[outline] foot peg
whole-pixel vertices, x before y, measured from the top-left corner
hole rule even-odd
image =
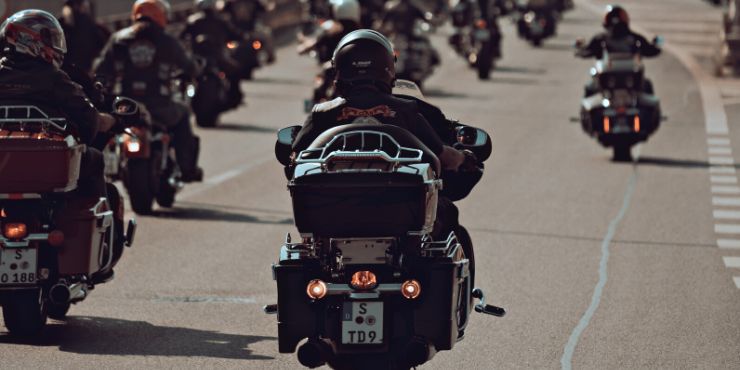
[[[472,297],[480,301],[475,306],[475,311],[481,313],[498,317],[503,317],[506,315],[506,311],[504,308],[486,304],[485,301],[485,297],[483,291],[479,288],[475,288],[472,292]]]
[[[263,308],[264,313],[267,314],[271,315],[279,313],[278,312],[278,305],[276,304],[272,304],[268,305],[265,305]]]

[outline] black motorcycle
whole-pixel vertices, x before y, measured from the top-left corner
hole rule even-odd
[[[603,146],[613,148],[613,160],[618,161],[631,161],[631,147],[640,142],[646,141],[659,127],[661,120],[660,100],[654,95],[652,85],[644,76],[644,66],[639,55],[631,53],[605,53],[591,70],[592,81],[588,87],[581,103],[581,122],[583,130],[589,135],[597,139]],[[576,45],[582,45],[581,41]]]
[[[297,349],[299,363],[311,369],[326,364],[336,369],[408,369],[428,362],[437,351],[451,350],[462,338],[472,310],[498,316],[505,315],[504,309],[484,304],[482,290],[473,288],[474,261],[467,234],[463,228],[438,241],[431,237],[441,185],[439,159],[406,130],[367,118],[326,131],[308,148],[290,160],[291,145],[300,126],[289,127],[279,132],[276,147],[277,158],[287,169],[296,225],[302,238],[294,243],[289,234],[280,252],[280,261],[272,267],[278,290],[278,304],[265,307],[266,312],[278,314],[278,343],[280,353],[294,353],[300,341],[307,340]],[[484,131],[462,126],[457,129],[459,145],[479,154],[484,159],[490,153],[490,139]],[[472,305],[476,297],[481,303]]]
[[[555,35],[557,26],[556,21],[556,11],[545,8],[543,9],[525,9],[519,16],[517,22],[518,33],[520,37],[530,42],[533,46],[538,47],[542,45],[543,40]]]

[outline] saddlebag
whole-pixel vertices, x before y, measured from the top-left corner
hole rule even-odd
[[[73,190],[77,185],[80,169],[81,158],[85,146],[64,139],[60,136],[49,136],[44,134],[16,131],[0,130],[0,193],[34,193],[67,192]]]
[[[419,174],[396,172],[372,173],[348,173],[316,173],[296,177],[289,185],[292,198],[295,222],[299,232],[334,237],[359,237],[402,236],[410,232],[431,229],[436,215],[437,189]]]
[[[110,262],[111,255],[104,250],[111,245],[113,214],[105,198],[95,199],[88,198],[80,199],[74,199],[69,199],[64,208],[55,214],[55,224],[64,234],[64,244],[59,250],[58,258],[59,274],[64,275],[76,275],[81,274],[90,275],[100,271]]]

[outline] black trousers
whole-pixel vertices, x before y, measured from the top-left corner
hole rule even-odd
[[[173,144],[176,154],[177,161],[180,168],[183,173],[191,173],[197,168],[198,154],[198,139],[193,133],[190,121],[190,114],[188,108],[181,104],[173,102],[169,102],[165,104],[147,106],[154,120],[162,124],[167,127],[169,133],[173,135]]]
[[[78,182],[78,190],[81,195],[99,198],[100,197],[107,197],[106,184],[104,176],[104,158],[102,152],[92,147],[88,146],[81,159],[80,178]]]

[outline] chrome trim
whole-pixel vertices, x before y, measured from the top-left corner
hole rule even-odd
[[[0,246],[7,248],[26,248],[30,246],[30,242],[35,241],[47,241],[49,234],[47,233],[32,233],[25,238],[19,241],[12,241],[4,236],[0,234]]]
[[[49,117],[45,112],[36,106],[30,105],[7,105],[5,106],[0,106],[0,128],[1,130],[6,123],[18,123],[21,127],[21,131],[25,131],[24,126],[29,123],[40,125],[43,131],[47,131],[50,127],[62,133],[66,132],[67,125],[66,123],[66,119]],[[25,110],[25,117],[9,117],[12,110]],[[31,118],[33,112],[42,117],[39,118]]]
[[[368,291],[359,291],[352,288],[347,284],[341,283],[341,284],[325,282],[327,286],[327,295],[348,295],[350,299],[366,299],[377,298],[381,295],[388,294],[401,294],[401,288],[402,284],[398,283],[384,284],[379,284],[375,289]]]
[[[338,134],[328,143],[323,148],[308,149],[301,151],[297,157],[296,163],[300,164],[305,163],[313,163],[326,164],[336,157],[359,158],[379,157],[387,162],[395,164],[408,163],[420,163],[423,156],[423,151],[418,149],[402,147],[391,135],[380,132],[368,130],[359,130],[357,131],[351,131]],[[365,148],[366,142],[366,137],[371,135],[376,136],[380,139],[378,146],[383,147],[384,141],[387,140],[396,147],[398,153],[394,156],[390,156],[387,152],[374,148],[373,149]],[[360,149],[350,150],[346,150],[348,137],[359,134],[361,139]],[[342,150],[334,150],[326,152],[340,140],[342,141]],[[318,158],[310,158],[310,154],[319,154]],[[402,153],[407,153],[412,155],[404,157]]]

